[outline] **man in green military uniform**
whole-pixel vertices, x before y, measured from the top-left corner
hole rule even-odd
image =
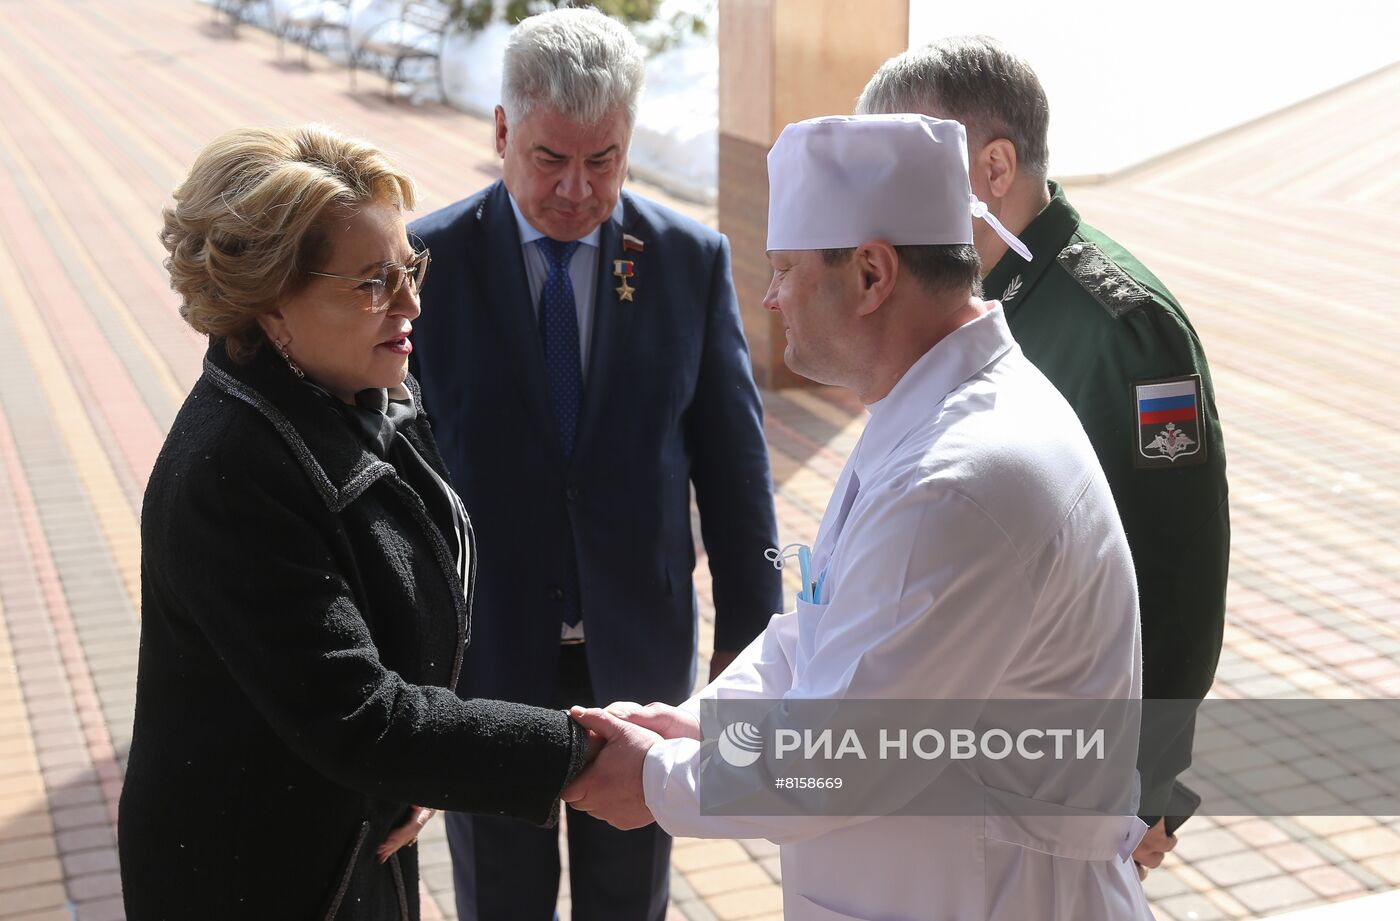
[[[975,244],[984,268],[984,297],[1001,300],[1012,332],[1026,355],[1060,390],[1084,424],[1113,491],[1136,564],[1142,621],[1145,699],[1202,700],[1211,686],[1222,642],[1230,534],[1224,448],[1209,370],[1196,332],[1167,288],[1122,246],[1082,221],[1060,187],[1047,179],[1048,102],[1036,75],[1025,62],[986,37],[946,39],[893,58],[880,68],[863,92],[856,110],[864,114],[909,112],[959,120],[966,125],[973,192],[1034,257],[1027,262],[981,222],[976,222]],[[1191,707],[1170,728],[1144,733],[1142,754],[1143,814],[1153,826],[1134,856],[1143,868],[1155,867],[1176,842],[1160,823],[1174,779],[1190,763]]]

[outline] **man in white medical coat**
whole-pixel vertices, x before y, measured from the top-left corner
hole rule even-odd
[[[872,415],[837,484],[812,551],[811,584],[792,612],[780,615],[715,681],[680,708],[626,704],[573,714],[605,743],[592,766],[564,792],[571,805],[626,828],[656,821],[674,836],[768,838],[780,843],[786,918],[892,921],[1115,921],[1151,918],[1129,855],[1146,828],[1135,816],[740,816],[708,814],[700,806],[699,700],[706,698],[832,699],[1123,700],[1141,696],[1137,592],[1126,540],[1101,468],[1071,408],[1015,345],[999,304],[981,301],[971,220],[985,218],[1013,249],[1020,246],[970,194],[963,125],[919,116],[826,117],[788,126],[769,155],[770,199],[768,250],[774,273],[764,304],[784,317],[789,367],[818,382],[849,387]]]

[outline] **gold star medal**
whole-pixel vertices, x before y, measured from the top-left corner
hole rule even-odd
[[[634,262],[630,260],[614,260],[614,276],[620,280],[621,284],[615,289],[621,301],[633,302],[633,295],[637,289],[629,285],[629,279],[634,276]]]

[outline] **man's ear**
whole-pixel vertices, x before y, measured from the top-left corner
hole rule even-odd
[[[495,139],[498,156],[504,158],[505,154],[508,130],[505,112],[502,106],[498,105],[494,108],[495,128]]]
[[[856,249],[853,260],[854,267],[859,274],[858,282],[860,294],[860,303],[857,312],[859,316],[866,316],[875,312],[883,304],[893,291],[899,273],[899,258],[893,246],[882,240],[875,240],[863,244]]]
[[[977,172],[994,199],[1004,198],[1010,191],[1016,179],[1019,164],[1016,148],[1010,140],[1003,138],[998,138],[990,141],[980,149],[970,168]]]

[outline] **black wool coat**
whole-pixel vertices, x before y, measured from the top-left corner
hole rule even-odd
[[[196,384],[174,422],[148,483],[142,514],[142,624],[134,729],[119,817],[119,851],[128,919],[416,919],[419,914],[416,846],[379,865],[374,850],[413,804],[553,823],[561,789],[583,765],[584,733],[561,712],[493,701],[460,699],[453,693],[470,633],[470,589],[458,577],[451,541],[436,528],[417,493],[354,435],[336,409],[298,379],[269,348],[249,365],[235,365],[214,339]],[[425,415],[400,429],[443,479],[447,478]]]

